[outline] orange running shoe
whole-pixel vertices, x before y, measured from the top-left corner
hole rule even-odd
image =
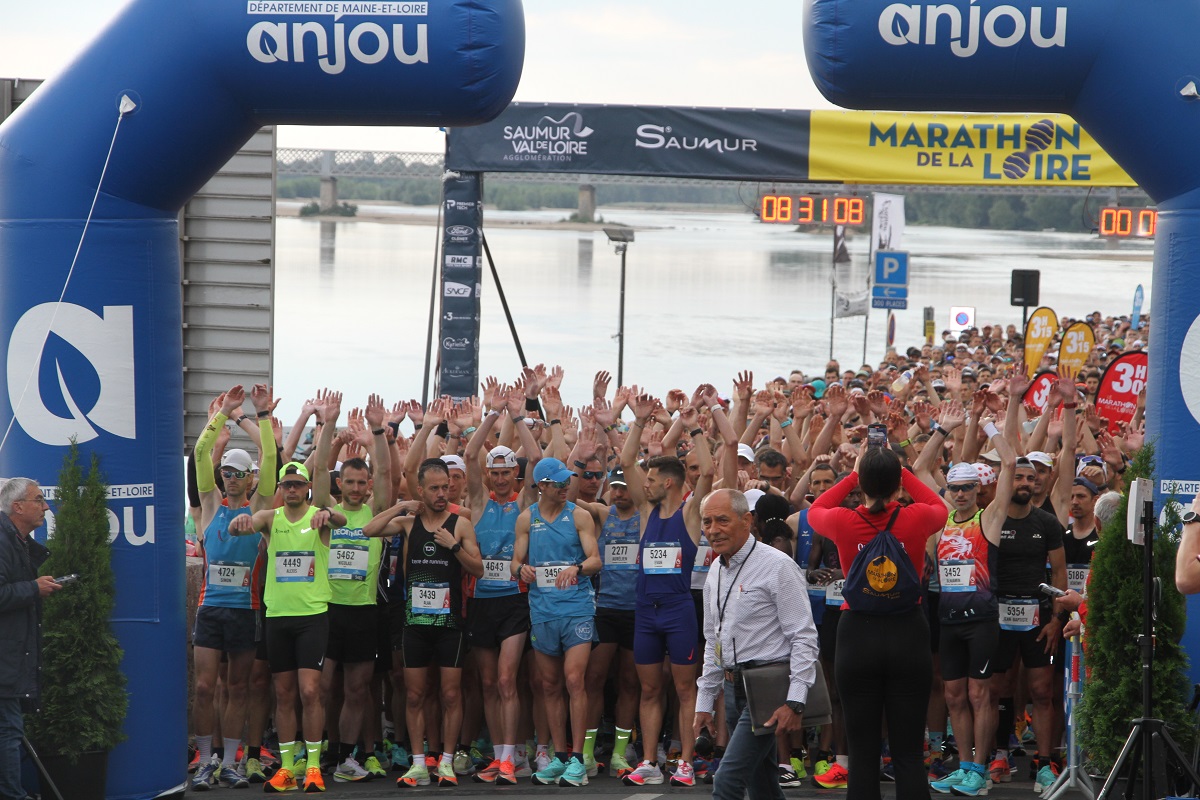
[[[305,793],[325,792],[325,786],[322,774],[319,766],[314,765],[308,767],[306,771],[304,789]]]
[[[827,771],[822,774],[814,776],[814,781],[819,787],[826,788],[837,789],[846,788],[848,784],[848,772],[845,768],[834,762]]]
[[[499,772],[496,779],[496,783],[504,785],[517,785],[517,780],[515,767],[512,761],[507,759],[499,764]]]
[[[284,768],[279,768],[269,781],[264,784],[264,791],[268,793],[279,792],[295,791],[299,788],[292,771]]]
[[[473,781],[481,783],[494,784],[496,781],[500,772],[501,761],[494,759],[488,766],[475,772],[473,776]]]

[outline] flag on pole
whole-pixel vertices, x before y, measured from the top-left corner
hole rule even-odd
[[[905,226],[905,199],[903,195],[880,193],[873,193],[872,234],[873,252],[899,250]]]
[[[846,225],[835,225],[833,236],[833,264],[845,263],[849,263],[851,258],[846,245]]]
[[[855,316],[864,316],[868,313],[869,303],[869,292],[865,291],[851,294],[836,292],[834,318],[841,318]]]

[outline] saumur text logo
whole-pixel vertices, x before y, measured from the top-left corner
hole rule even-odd
[[[1064,7],[1045,9],[1039,6],[1028,9],[1028,20],[1023,10],[1012,5],[997,5],[985,11],[976,0],[972,0],[965,10],[947,3],[925,5],[894,3],[884,9],[878,20],[878,33],[887,44],[898,46],[913,44],[933,46],[947,44],[954,55],[965,58],[974,56],[982,41],[999,48],[1014,47],[1027,39],[1038,48],[1065,47],[1068,9]],[[1045,30],[1050,16],[1054,17],[1051,31]]]
[[[136,439],[135,379],[132,306],[105,306],[101,317],[81,306],[62,302],[55,313],[55,303],[46,303],[31,308],[18,320],[11,333],[7,358],[7,379],[10,405],[21,428],[34,440],[47,445],[66,446],[73,435],[82,443],[97,438],[102,431],[127,439]],[[57,380],[58,396],[42,396],[47,389],[43,367],[44,348],[48,332],[79,352],[90,365],[99,381],[99,390],[89,408],[83,408],[71,389],[92,378],[73,373],[79,363],[74,361],[68,366],[56,358],[50,377]],[[65,411],[70,416],[64,417],[49,408],[48,403]]]
[[[338,21],[344,15],[382,17],[426,16],[428,9],[428,2],[358,2],[354,0],[336,0],[332,2],[308,2],[304,0],[248,0],[246,14],[280,16],[328,16],[335,20],[331,30],[324,23],[313,20],[293,22],[263,20],[254,24],[247,31],[246,44],[249,54],[258,62],[269,64],[278,62],[299,63],[314,59],[325,73],[335,75],[345,71],[348,58],[361,64],[372,65],[380,63],[390,56],[405,66],[429,62],[427,23],[406,26],[396,23],[387,27],[370,20],[351,25]]]
[[[637,139],[634,145],[639,148],[652,149],[706,150],[721,153],[743,151],[757,151],[757,141],[749,138],[704,137],[696,136],[676,135],[672,127],[648,124],[637,127]]]

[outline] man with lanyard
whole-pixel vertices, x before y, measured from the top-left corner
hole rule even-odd
[[[1055,782],[1058,767],[1052,763],[1054,705],[1056,701],[1051,658],[1056,649],[1063,622],[1054,616],[1049,598],[1042,597],[1038,587],[1043,581],[1063,590],[1067,588],[1066,564],[1063,547],[1063,528],[1056,517],[1031,504],[1037,478],[1035,468],[1027,459],[1017,458],[1014,476],[1014,486],[1002,532],[997,572],[1001,631],[993,666],[993,695],[999,699],[1000,714],[996,732],[997,760],[1007,760],[1009,739],[1014,729],[1014,708],[1013,691],[1016,669],[1010,669],[1019,651],[1024,665],[1033,711],[1034,729],[1039,732],[1035,791],[1040,792]],[[1058,399],[1062,399],[1063,454],[1073,454],[1076,444],[1076,397],[1073,379],[1059,378],[1046,413],[1052,413]],[[1054,490],[1056,507],[1065,507],[1072,480],[1069,465],[1060,465],[1059,478]],[[1046,563],[1050,563],[1050,580],[1046,580]]]
[[[516,784],[516,740],[521,710],[517,686],[518,674],[530,625],[528,586],[520,582],[512,573],[516,518],[537,499],[532,488],[519,493],[514,489],[518,465],[515,453],[508,447],[498,446],[488,451],[485,470],[480,465],[480,452],[507,409],[525,452],[536,462],[541,452],[523,416],[524,398],[515,391],[511,398],[493,397],[489,410],[467,444],[465,454],[468,503],[482,560],[483,572],[467,605],[467,638],[473,650],[481,678],[485,714],[495,747],[494,760],[474,775],[476,782],[510,785]]]
[[[712,729],[714,705],[723,680],[727,719],[735,726],[714,782],[713,798],[740,800],[747,794],[757,800],[783,800],[775,762],[777,735],[787,735],[800,728],[804,705],[816,676],[817,641],[803,576],[795,561],[777,549],[758,545],[751,535],[752,515],[742,492],[723,488],[706,496],[701,513],[704,531],[719,559],[710,572],[705,588],[705,637],[707,643],[697,696],[693,732],[698,737],[703,729]],[[765,724],[770,732],[761,736],[753,729],[740,672],[744,668],[782,662],[791,664],[786,700]]]
[[[370,395],[364,414],[372,435],[371,465],[359,457],[343,461],[338,479],[342,500],[333,508],[347,519],[346,525],[333,528],[328,558],[328,572],[331,595],[329,606],[329,636],[322,678],[322,693],[328,707],[332,703],[334,683],[341,669],[344,691],[338,727],[340,745],[333,777],[336,782],[352,782],[387,774],[373,753],[360,746],[360,753],[367,753],[364,765],[354,758],[354,748],[361,736],[365,715],[370,712],[370,683],[377,653],[379,611],[375,595],[384,541],[368,537],[362,532],[371,519],[388,507],[391,482],[389,446],[385,434],[383,401],[378,395]],[[327,453],[340,410],[341,394],[334,392],[324,402],[324,422],[318,442],[318,454]],[[330,501],[327,492],[314,494],[314,505],[324,506]],[[376,467],[378,482],[372,479]]]
[[[542,680],[549,731],[556,749],[555,758],[531,778],[536,785],[586,786],[588,778],[581,751],[585,736],[588,707],[585,677],[594,631],[595,605],[591,581],[586,579],[602,569],[591,514],[566,500],[568,487],[574,475],[559,459],[542,458],[532,472],[541,495],[539,502],[520,513],[515,528],[515,543],[512,567],[513,574],[530,585],[531,641]],[[572,735],[568,740],[566,729],[567,709],[563,700],[564,677],[570,704]],[[576,749],[568,757],[563,748],[569,740]]]
[[[633,653],[634,643],[634,615],[638,546],[641,528],[640,515],[632,499],[623,472],[616,470],[609,476],[611,505],[577,500],[578,506],[590,512],[599,530],[598,547],[602,562],[596,601],[596,642],[590,654],[585,681],[589,699],[588,722],[583,751],[584,764],[590,778],[598,773],[598,766],[594,757],[595,741],[604,707],[604,691],[614,656],[618,659],[616,677],[615,740],[609,766],[609,775],[621,778],[632,770],[625,757],[636,717],[639,686]],[[594,456],[583,463],[588,467],[600,464]],[[589,431],[580,431],[581,442],[588,436]]]
[[[328,636],[327,610],[330,594],[327,572],[331,527],[346,526],[345,515],[308,504],[310,481],[308,470],[299,462],[287,462],[278,473],[284,507],[233,517],[228,531],[235,535],[261,534],[267,545],[267,570],[264,601],[267,607],[266,638],[276,697],[275,724],[280,742],[280,768],[264,787],[267,792],[294,791],[298,786],[293,770],[297,747],[296,702],[301,699],[306,760],[305,793],[325,791],[319,763],[325,715],[320,692],[321,673]],[[328,470],[318,469],[318,491],[327,491]]]
[[[682,462],[673,456],[651,457],[644,472],[638,464],[641,431],[654,412],[657,400],[642,394],[629,403],[636,418],[621,454],[622,467],[629,482],[628,491],[642,521],[636,587],[634,657],[641,686],[640,719],[644,759],[622,782],[634,786],[661,784],[665,778],[655,755],[665,707],[663,661],[668,655],[679,704],[677,730],[686,730],[687,721],[694,717],[699,634],[691,591],[691,578],[701,534],[700,501],[712,487],[713,469],[711,453],[695,407],[681,408],[680,420],[694,443],[701,472],[690,500],[684,504],[686,471]],[[694,739],[681,735],[682,755],[671,777],[671,785],[692,786],[695,782],[693,771]],[[720,410],[715,393],[703,399]],[[723,409],[712,413],[724,416]]]
[[[999,782],[1008,771],[1007,760],[992,762],[990,757],[998,713],[989,682],[997,644],[999,611],[996,593],[996,571],[1000,538],[1008,504],[1000,499],[981,509],[977,502],[980,478],[975,464],[957,463],[948,470],[945,501],[949,516],[944,530],[928,541],[927,550],[937,567],[940,585],[938,612],[940,628],[940,657],[946,703],[956,736],[959,753],[959,769],[930,785],[937,793],[973,796],[986,795],[989,765],[992,779]],[[929,488],[938,491],[932,471],[937,449],[965,421],[961,406],[953,401],[945,405],[940,422],[931,424],[931,440],[914,465],[914,472]],[[997,492],[1011,497],[1015,457],[1007,440],[987,417],[982,428],[1002,459]],[[1006,434],[1016,435],[1018,415],[1011,414],[1011,424],[1006,416]],[[1020,393],[1011,394],[1019,403]]]
[[[363,531],[368,536],[392,536],[405,533],[401,562],[405,584],[406,622],[403,632],[404,679],[406,690],[406,720],[413,747],[412,766],[397,782],[399,789],[430,785],[426,755],[418,745],[426,729],[425,709],[432,668],[438,668],[442,721],[442,755],[437,768],[438,786],[457,786],[457,777],[453,768],[454,747],[461,728],[462,716],[461,683],[466,641],[463,629],[463,573],[478,577],[484,573],[472,523],[450,512],[448,506],[449,470],[442,460],[433,457],[421,463],[418,473],[419,500],[401,501],[374,518]]]
[[[273,403],[269,386],[255,384],[251,393],[259,424],[262,479],[251,497],[254,480],[252,457],[242,448],[224,451],[220,469],[225,491],[224,498],[216,484],[211,453],[219,431],[230,416],[241,409],[246,394],[239,384],[218,397],[219,408],[196,442],[194,457],[201,504],[200,533],[204,558],[204,572],[193,636],[195,671],[195,699],[193,707],[199,764],[191,783],[194,790],[208,790],[213,782],[232,788],[247,788],[249,779],[236,770],[236,756],[248,709],[248,688],[259,632],[257,621],[262,554],[259,539],[231,536],[228,525],[234,518],[271,508],[275,489],[276,450],[270,415]],[[220,713],[224,747],[220,764],[210,763],[214,722],[214,694],[223,653],[228,659],[226,678],[226,703]],[[266,780],[260,770],[255,770],[257,779]]]

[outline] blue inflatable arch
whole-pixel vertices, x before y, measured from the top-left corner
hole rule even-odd
[[[490,120],[508,106],[520,78],[525,45],[521,0],[380,0],[134,0],[63,73],[45,84],[0,127],[0,315],[8,391],[0,391],[0,420],[13,420],[0,451],[0,475],[26,475],[53,486],[70,436],[101,455],[114,494],[109,506],[117,529],[112,547],[118,587],[114,629],[123,646],[131,700],[126,728],[130,739],[110,755],[108,798],[150,798],[185,785],[186,687],[182,513],[185,506],[180,454],[183,437],[181,303],[177,215],[182,206],[262,125],[468,125]]]
[[[1182,0],[1143,4],[1129,0],[1098,0],[1088,3],[969,0],[924,3],[881,0],[807,0],[804,39],[809,67],[819,89],[830,101],[853,108],[924,110],[1058,112],[1071,114],[1157,203],[1159,212],[1153,272],[1154,312],[1148,381],[1147,440],[1157,442],[1156,494],[1160,505],[1173,482],[1194,493],[1200,472],[1200,301],[1200,161],[1195,144],[1200,140],[1200,71],[1191,34],[1200,28],[1200,5]],[[1013,158],[1030,163],[1054,150],[1054,140],[1034,125],[1016,133]],[[1190,653],[1194,680],[1200,678],[1200,598],[1191,597],[1185,645]]]

